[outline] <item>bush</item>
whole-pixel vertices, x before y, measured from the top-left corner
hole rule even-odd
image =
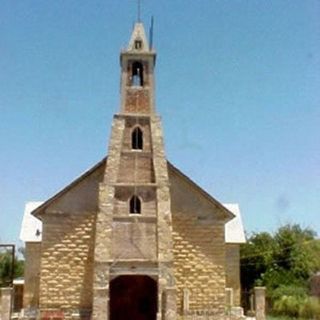
[[[319,320],[320,318],[320,302],[318,298],[312,297],[308,297],[300,307],[299,314],[301,318],[310,319],[315,319]]]
[[[276,314],[289,316],[291,317],[295,317],[295,318],[299,316],[300,307],[304,302],[304,298],[297,296],[287,296],[285,295],[275,301],[273,308],[273,310]]]
[[[280,285],[278,288],[268,293],[268,295],[271,301],[273,313],[277,315],[281,315],[293,317],[298,317],[300,313],[301,305],[304,305],[304,302],[307,298],[307,290],[305,287],[296,285]]]
[[[276,315],[287,316],[291,318],[311,319],[320,320],[320,302],[319,298],[309,297],[305,295],[301,288],[296,291],[290,291],[295,289],[293,286],[289,288],[279,288],[279,290],[276,290],[275,295],[277,297],[274,301],[273,307],[273,311]],[[281,296],[277,296],[281,291],[289,294],[285,294]]]
[[[281,297],[286,296],[293,296],[301,298],[307,298],[307,288],[302,286],[290,285],[280,285],[278,288],[269,293],[269,297],[270,297],[272,301],[276,301],[280,299]]]

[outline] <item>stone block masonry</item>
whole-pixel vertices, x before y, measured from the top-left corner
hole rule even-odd
[[[54,214],[50,213],[44,216],[44,223],[41,264],[40,301],[40,309],[44,310],[53,308],[74,310],[85,309],[91,309],[92,305],[92,287],[94,235],[95,218],[95,214],[91,213],[65,214]]]
[[[225,259],[224,226],[213,222],[206,224],[199,223],[197,217],[184,214],[173,213],[174,269],[175,279],[176,277],[178,312],[182,314],[184,289],[189,289],[189,310],[192,312],[196,311],[209,313],[216,316],[223,316],[225,312],[225,272],[224,267]]]
[[[226,244],[226,287],[228,288],[232,288],[233,290],[233,305],[236,306],[240,306],[240,248],[239,244]]]
[[[25,309],[37,308],[39,301],[39,282],[40,270],[41,248],[41,243],[31,242],[26,243],[25,250],[25,259],[29,262],[25,265],[24,276],[25,281],[23,305]]]

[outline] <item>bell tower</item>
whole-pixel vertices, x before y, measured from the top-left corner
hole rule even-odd
[[[154,72],[156,57],[156,52],[149,46],[142,22],[136,22],[127,49],[120,52],[121,80],[121,95],[120,112],[114,115],[104,178],[99,187],[99,206],[96,221],[96,230],[94,260],[93,309],[92,320],[112,319],[128,319],[136,314],[137,318],[169,320],[176,319],[176,301],[175,282],[173,270],[172,223],[168,172],[163,143],[163,136],[160,118],[155,112],[154,91]]]
[[[154,70],[156,58],[156,53],[149,46],[142,23],[136,23],[127,49],[121,52],[120,56],[121,72],[121,112],[128,113],[136,113],[149,114],[154,112]]]

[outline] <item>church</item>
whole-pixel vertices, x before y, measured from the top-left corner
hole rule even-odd
[[[235,204],[224,205],[206,192],[166,159],[161,121],[155,109],[155,84],[154,73],[156,61],[156,52],[148,43],[143,24],[137,21],[134,26],[128,47],[120,53],[121,81],[121,98],[119,112],[113,116],[112,129],[107,156],[48,200],[41,202],[28,203],[24,214],[20,237],[26,244],[26,257],[24,299],[24,319],[44,319],[123,320],[127,319],[164,320],[187,319],[192,316],[206,315],[213,319],[224,319],[227,307],[240,307],[239,245],[245,241],[239,206]]]

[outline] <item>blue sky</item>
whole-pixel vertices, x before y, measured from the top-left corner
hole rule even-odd
[[[218,200],[222,202],[239,202],[246,230],[250,232],[266,230],[271,232],[284,223],[299,223],[304,227],[311,227],[320,234],[320,145],[320,1],[314,0],[234,0],[168,1],[142,0],[142,16],[147,28],[152,14],[155,18],[154,42],[158,53],[156,74],[157,92],[157,109],[163,120],[167,158]],[[18,1],[0,0],[0,147],[0,242],[17,242],[25,201],[45,200],[103,157],[106,153],[112,117],[119,108],[119,51],[127,44],[136,14],[136,1],[92,0]]]

